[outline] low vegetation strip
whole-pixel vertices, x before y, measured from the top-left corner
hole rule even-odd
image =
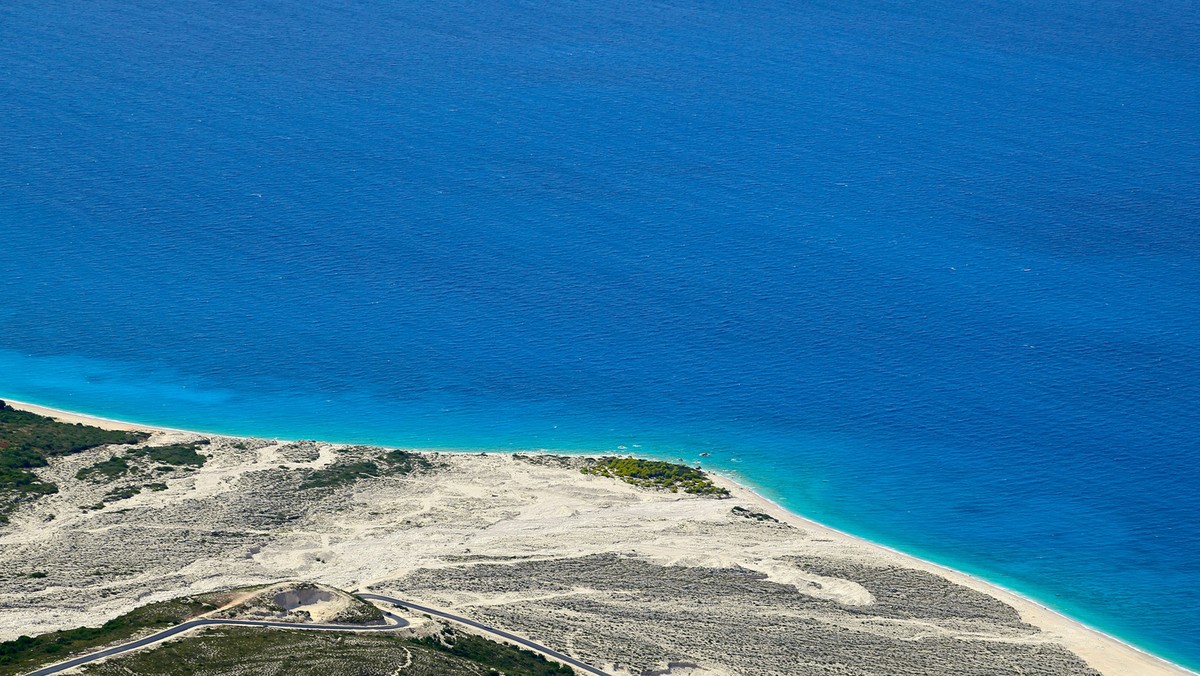
[[[200,614],[215,609],[213,605],[191,598],[183,598],[147,605],[111,620],[99,627],[84,627],[45,634],[34,637],[22,636],[14,640],[0,643],[0,676],[23,674],[45,665],[90,652],[101,646],[130,638],[146,630],[161,630],[184,622]]]
[[[209,457],[196,452],[198,448],[209,444],[208,440],[200,440],[195,442],[133,449],[121,456],[114,456],[79,470],[76,474],[76,479],[89,480],[99,483],[111,482],[128,474],[140,474],[146,472],[171,472],[177,467],[193,468],[203,466]],[[148,464],[157,464],[151,470]]]
[[[98,482],[112,481],[128,473],[131,467],[123,457],[115,456],[96,463],[88,467],[80,469],[75,475],[78,480],[92,480]]]
[[[504,674],[527,674],[531,676],[563,676],[576,673],[569,667],[549,660],[537,653],[494,641],[475,635],[458,632],[444,624],[441,633],[414,641],[432,648],[494,668]]]
[[[116,482],[121,479],[144,480],[165,476],[179,468],[190,470],[203,466],[209,457],[198,453],[197,449],[209,444],[208,439],[193,442],[131,449],[123,455],[114,455],[77,471],[74,478],[100,484]],[[112,489],[97,503],[80,506],[85,511],[103,509],[107,504],[130,498],[146,489],[153,491],[167,490],[168,485],[160,481],[147,483],[140,486],[134,485],[118,486]]]
[[[683,465],[660,461],[609,456],[593,461],[581,470],[585,474],[589,474],[616,478],[636,486],[677,492],[681,490],[686,493],[706,496],[725,497],[729,495],[728,490],[713,483],[703,471]]]
[[[768,514],[754,511],[738,506],[734,506],[731,511],[734,515],[762,522],[773,522],[778,523],[778,519]]]
[[[459,675],[496,676],[568,676],[577,672],[530,650],[457,631],[443,622],[439,631],[419,639],[411,634],[382,634],[253,627],[208,627],[195,634],[84,665],[85,674],[171,674],[212,675],[259,673],[306,674],[325,676],[329,674],[443,676]],[[22,674],[131,641],[186,622],[233,600],[237,592],[252,591],[248,588],[148,604],[97,627],[85,627],[0,643],[0,676]],[[263,587],[260,596],[222,613],[236,619],[252,619],[264,601],[269,604],[285,597],[298,602],[305,593],[323,591],[316,585],[302,583],[277,592],[278,587]],[[371,625],[384,618],[383,612],[360,598],[356,606],[343,610],[336,622]]]
[[[196,442],[181,444],[174,444],[163,446],[153,446],[132,450],[127,453],[128,458],[144,458],[161,465],[203,467],[208,457],[197,452],[198,447],[210,444],[208,440],[201,440]]]
[[[147,433],[105,430],[80,424],[61,423],[51,418],[13,409],[0,400],[0,524],[7,523],[7,516],[22,501],[58,492],[58,487],[53,483],[40,480],[31,470],[47,466],[51,457],[68,455],[105,445],[139,443],[148,437]]]
[[[84,666],[84,673],[90,676],[126,676],[130,674],[188,674],[194,676],[230,676],[248,674],[276,674],[326,676],[333,674],[349,674],[360,676],[564,676],[576,673],[567,667],[550,662],[531,652],[476,637],[455,639],[453,646],[395,635],[305,631],[299,630],[220,627],[142,651]]]
[[[352,484],[361,479],[388,476],[406,475],[414,472],[433,469],[434,464],[423,454],[397,450],[387,452],[376,454],[368,459],[360,460],[340,460],[329,466],[318,470],[308,470],[300,485],[300,489],[333,488]],[[346,451],[356,451],[362,449],[353,448]]]

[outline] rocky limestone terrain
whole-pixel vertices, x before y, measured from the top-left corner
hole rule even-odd
[[[309,580],[345,589],[370,589],[436,607],[522,634],[618,674],[1091,674],[1097,672],[1063,644],[1061,635],[1027,622],[1012,605],[897,555],[793,517],[731,483],[728,499],[658,491],[580,472],[581,458],[492,454],[419,454],[317,443],[222,438],[174,432],[157,434],[137,447],[104,447],[57,459],[38,473],[61,491],[21,506],[0,529],[0,639],[101,622],[141,604],[187,594],[291,580]],[[194,448],[205,457],[202,465],[157,470],[136,448],[202,442]],[[141,468],[100,481],[86,470],[119,455]]]

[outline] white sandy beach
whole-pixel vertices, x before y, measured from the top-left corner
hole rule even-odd
[[[715,477],[733,496],[720,500],[639,489],[612,479],[585,475],[557,456],[517,458],[510,454],[437,454],[438,471],[415,477],[371,479],[315,505],[281,488],[284,473],[338,463],[346,447],[316,442],[285,442],[214,437],[208,464],[190,475],[171,478],[168,491],[142,493],[120,503],[123,510],[79,511],[100,490],[71,479],[78,469],[112,454],[98,449],[62,459],[43,471],[65,489],[20,510],[0,532],[0,567],[61,571],[43,584],[6,582],[0,593],[0,640],[101,621],[145,603],[183,594],[288,579],[306,579],[347,589],[403,590],[410,597],[469,616],[479,616],[627,674],[681,660],[673,673],[747,674],[755,654],[666,633],[635,650],[621,644],[632,625],[635,638],[654,632],[655,618],[634,613],[588,636],[565,629],[596,607],[628,609],[627,599],[640,592],[639,611],[656,607],[660,620],[675,609],[638,591],[631,565],[657,566],[646,578],[706,570],[706,586],[734,580],[712,599],[730,626],[693,627],[690,632],[738,643],[737,630],[762,616],[774,626],[830,626],[902,652],[909,644],[927,660],[940,646],[1000,659],[998,673],[1018,673],[1027,649],[1068,666],[1063,647],[1099,673],[1116,676],[1190,673],[999,586],[824,526],[788,511],[728,477]],[[152,444],[211,436],[121,422],[6,400],[10,405],[68,422],[157,432]],[[782,585],[798,600],[793,605],[761,610],[739,597],[742,582],[710,571],[744,571],[747,578]],[[919,586],[933,579],[948,581],[946,598],[959,599],[955,584],[978,593],[961,592],[961,613],[953,600],[939,613],[923,614]],[[609,587],[555,572],[555,561],[568,570],[626,566],[619,575],[632,589]],[[911,586],[909,602],[888,605],[873,575]],[[730,516],[733,506],[773,516],[780,524]],[[510,575],[515,570],[537,582],[524,587]],[[137,538],[141,552],[130,552],[122,538]],[[86,581],[76,578],[92,567],[103,573]],[[1016,610],[1014,619],[986,596]],[[768,663],[759,673],[787,673]]]

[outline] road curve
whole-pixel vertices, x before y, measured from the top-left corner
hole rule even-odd
[[[140,639],[97,652],[88,654],[30,672],[25,676],[44,676],[57,673],[89,662],[138,649],[198,627],[220,625],[267,627],[306,630],[331,631],[389,631],[406,627],[410,624],[402,618],[385,611],[384,616],[395,624],[375,625],[305,624],[247,620],[203,619],[192,620]]]
[[[523,646],[553,657],[557,660],[597,676],[611,676],[607,673],[559,652],[503,630],[488,626],[469,619],[402,600],[373,593],[357,592],[355,596],[365,599],[371,599],[390,603],[469,626],[494,635],[499,636]]]

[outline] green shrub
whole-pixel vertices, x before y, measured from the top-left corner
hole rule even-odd
[[[541,654],[474,635],[456,632],[445,624],[440,634],[415,640],[417,643],[482,664],[504,673],[534,676],[563,676],[575,674],[572,668],[549,660]]]
[[[101,499],[105,504],[130,498],[140,493],[141,488],[134,486],[116,488],[111,490]]]
[[[729,496],[728,490],[713,483],[704,472],[688,466],[660,461],[608,456],[592,462],[581,470],[582,473],[616,478],[636,486],[661,489],[676,492],[680,490],[690,494],[719,497]]]
[[[108,459],[79,470],[76,474],[76,478],[81,480],[88,479],[98,482],[111,481],[123,476],[130,471],[130,465],[123,457],[113,456]]]
[[[50,457],[68,455],[105,445],[139,443],[148,437],[147,433],[104,430],[96,427],[58,422],[48,417],[14,409],[0,402],[0,524],[7,523],[7,517],[21,501],[58,492],[57,485],[39,479],[29,470],[47,466]]]
[[[379,475],[379,468],[377,464],[367,461],[336,463],[325,468],[310,471],[300,485],[300,489],[331,488],[354,483],[363,477],[374,477]]]
[[[144,629],[160,629],[181,623],[214,607],[186,598],[157,603],[142,607],[111,620],[99,627],[86,627],[50,633],[34,637],[22,636],[12,641],[0,642],[0,676],[24,673],[46,663],[61,660],[75,654],[84,653],[97,646],[127,638]]]
[[[208,457],[195,452],[199,446],[207,445],[209,441],[204,440],[191,443],[141,448],[130,451],[127,456],[133,458],[145,458],[152,462],[167,466],[190,466],[199,467],[205,464]]]
[[[308,471],[300,485],[300,489],[331,488],[352,484],[361,479],[374,477],[404,475],[420,470],[427,470],[433,468],[433,463],[422,454],[398,450],[375,455],[371,460],[340,461],[321,469]]]
[[[377,460],[385,466],[385,474],[389,476],[408,474],[418,470],[430,470],[434,464],[426,457],[419,453],[413,453],[401,450],[394,450],[377,456]]]
[[[149,435],[143,432],[113,431],[80,424],[61,423],[50,418],[4,406],[0,411],[0,466],[7,465],[7,457],[13,451],[31,451],[41,458],[40,464],[22,465],[26,467],[45,467],[44,457],[69,455],[100,446],[112,444],[134,444],[145,440]]]

